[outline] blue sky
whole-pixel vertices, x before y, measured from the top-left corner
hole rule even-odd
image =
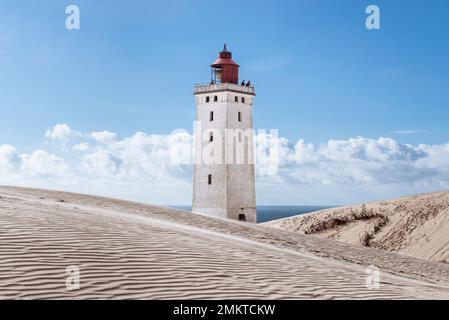
[[[194,113],[193,84],[209,81],[209,66],[225,41],[240,66],[241,79],[249,79],[255,84],[257,93],[254,112],[256,128],[275,129],[293,145],[300,139],[318,146],[332,140],[348,140],[360,136],[369,139],[390,138],[401,145],[442,145],[448,143],[449,125],[449,40],[449,3],[444,0],[418,1],[192,1],[48,1],[0,1],[0,143],[14,146],[19,154],[30,154],[39,148],[74,162],[66,150],[59,151],[44,138],[45,131],[57,124],[67,124],[74,130],[85,132],[108,130],[122,138],[129,137],[139,131],[154,134],[169,135],[174,129],[183,128],[191,132]],[[404,184],[393,193],[390,185],[377,184],[375,189],[385,191],[373,193],[369,183],[352,191],[350,185],[343,186],[355,197],[323,197],[323,189],[314,184],[315,193],[309,197],[316,203],[336,203],[438,189],[446,184],[443,178],[436,184],[430,181],[410,189]],[[274,193],[268,188],[259,192],[261,202],[305,203],[313,201],[296,197],[293,190],[289,196]],[[65,7],[70,4],[79,5],[81,12],[81,29],[70,31],[65,28]],[[370,3],[379,6],[381,13],[381,30],[366,30],[365,25],[365,9]],[[306,187],[296,180],[298,190]],[[187,197],[177,202],[186,204]]]

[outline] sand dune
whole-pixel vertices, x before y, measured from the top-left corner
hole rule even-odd
[[[305,215],[269,222],[265,224],[271,227],[329,238],[352,244],[371,247],[399,253],[410,256],[434,261],[449,262],[449,191],[411,196],[393,200],[377,202],[331,209]]]
[[[308,236],[261,226],[207,217],[177,210],[93,196],[42,190],[5,187],[0,187],[0,298],[9,299],[129,299],[237,299],[254,298],[291,299],[300,298],[337,299],[365,299],[410,298],[415,299],[449,298],[449,265],[417,259],[379,250],[346,244],[323,238]],[[80,273],[80,289],[68,290],[66,286],[66,266],[79,266]],[[369,264],[380,268],[380,287],[371,289],[366,286],[366,268]]]

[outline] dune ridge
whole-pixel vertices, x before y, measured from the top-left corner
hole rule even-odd
[[[336,240],[356,245],[380,249],[413,257],[448,263],[449,259],[449,191],[438,192],[411,196],[390,200],[329,209],[279,220],[268,222],[264,225],[274,228],[306,234],[311,234]]]
[[[0,298],[7,299],[307,299],[428,299],[449,297],[449,265],[407,257],[380,250],[355,246],[323,238],[313,237],[251,224],[208,217],[178,210],[101,197],[54,191],[0,186]],[[68,290],[66,286],[66,266],[78,266],[80,270],[80,289]],[[371,289],[366,286],[366,267],[376,265],[381,272],[379,289]]]

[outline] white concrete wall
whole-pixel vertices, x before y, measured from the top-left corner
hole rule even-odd
[[[244,214],[247,222],[256,222],[255,183],[253,159],[253,138],[251,134],[245,140],[245,130],[253,128],[253,118],[252,105],[254,96],[248,92],[247,87],[242,87],[244,92],[232,92],[240,87],[234,85],[233,91],[228,90],[217,92],[212,91],[217,88],[210,86],[211,91],[203,88],[196,95],[197,108],[196,113],[196,120],[201,122],[201,135],[205,135],[205,139],[199,139],[199,132],[195,132],[196,137],[195,162],[193,185],[193,211],[221,217],[239,220],[239,214]],[[235,146],[226,135],[226,129],[242,129],[242,141],[245,145],[246,155],[243,164],[226,164],[226,157],[231,151],[236,154]],[[215,130],[220,133],[222,138],[221,142],[222,164],[204,164],[201,158],[203,151],[211,149],[211,143],[220,148],[216,134],[212,143],[208,139],[210,130]],[[208,174],[212,174],[212,185],[208,185]],[[210,111],[214,111],[214,120],[210,122]],[[238,121],[238,112],[241,112],[241,121]],[[206,96],[210,96],[210,102],[206,103]],[[218,96],[218,101],[214,103],[214,96]],[[239,98],[235,103],[235,96]],[[242,97],[246,99],[242,104]]]

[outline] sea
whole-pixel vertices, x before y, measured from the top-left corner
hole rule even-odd
[[[257,206],[257,222],[261,223],[273,220],[285,218],[289,217],[308,213],[321,210],[336,207],[334,206],[321,206],[317,205],[313,206],[299,205],[288,205],[284,206],[268,205],[264,205],[260,206]],[[191,211],[192,207],[190,206],[168,206],[172,208],[188,211]]]

